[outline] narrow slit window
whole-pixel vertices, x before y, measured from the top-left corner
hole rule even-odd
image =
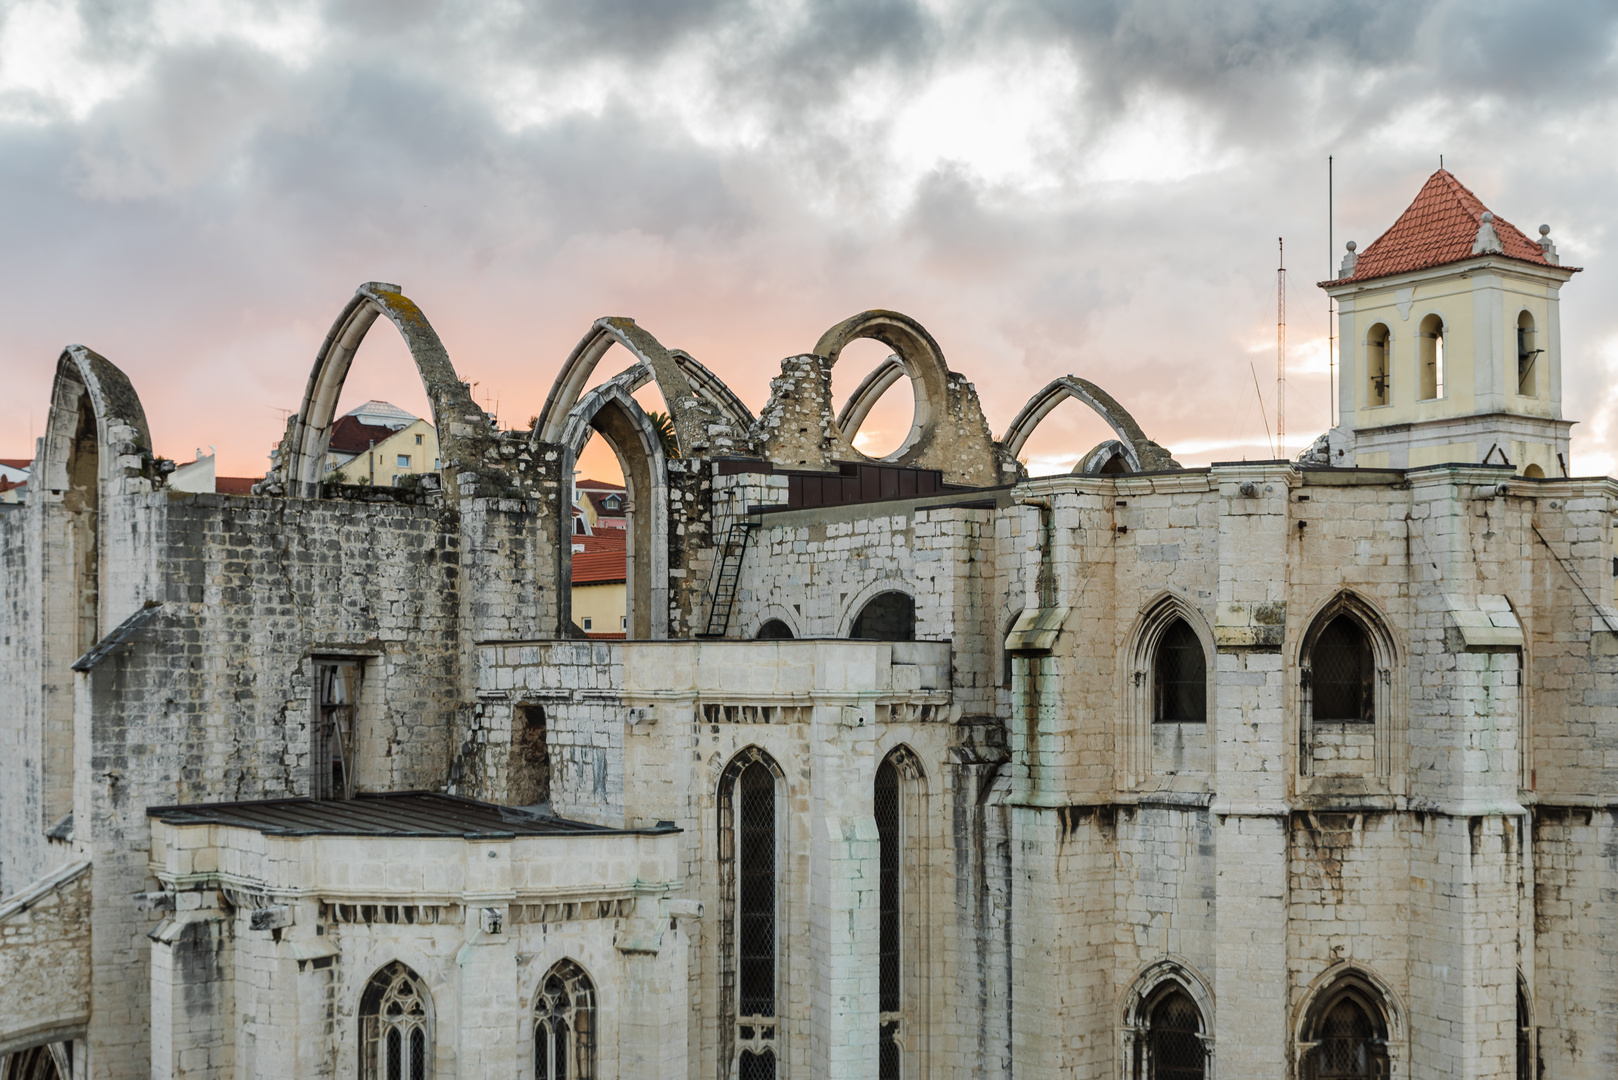
[[[1390,364],[1389,347],[1391,336],[1387,326],[1379,323],[1371,329],[1366,341],[1367,404],[1370,408],[1390,404]]]
[[[358,663],[350,661],[323,661],[316,664],[318,702],[315,737],[314,771],[312,794],[319,798],[338,799],[352,798],[354,791],[356,742],[356,709],[361,683],[361,669]]]
[[[1445,329],[1441,318],[1433,313],[1422,320],[1419,331],[1420,357],[1421,398],[1425,401],[1445,397]]]
[[[738,920],[739,1016],[744,1017],[774,1018],[776,989],[776,827],[775,778],[766,764],[754,761],[739,776],[738,837],[739,859],[737,916]]]
[[[902,913],[901,806],[902,788],[899,770],[891,759],[878,767],[874,784],[874,808],[879,844],[879,1080],[900,1080],[902,1057],[900,1039],[902,999]]]
[[[1537,359],[1544,351],[1536,347],[1534,319],[1529,312],[1524,311],[1519,314],[1517,322],[1517,392],[1519,396],[1530,397],[1537,397]]]

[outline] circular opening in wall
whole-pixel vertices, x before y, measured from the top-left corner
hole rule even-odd
[[[915,392],[910,379],[902,372],[871,401],[868,393],[865,400],[857,403],[864,415],[855,414],[848,425],[853,431],[845,431],[855,449],[869,458],[880,459],[894,456],[903,448],[911,433],[915,418]],[[866,379],[883,366],[894,351],[882,342],[870,339],[856,339],[845,346],[832,371],[832,395],[836,414],[841,416]]]

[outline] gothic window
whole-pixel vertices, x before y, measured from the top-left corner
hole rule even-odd
[[[899,1080],[901,1075],[900,1012],[902,1005],[901,904],[902,876],[901,788],[899,770],[890,758],[877,769],[874,786],[874,807],[879,843],[879,1074],[880,1080]]]
[[[7,1055],[0,1055],[0,1065],[4,1065],[3,1080],[66,1080],[72,1069],[72,1042],[41,1045]]]
[[[584,971],[572,960],[563,960],[550,969],[543,981],[535,1001],[533,1034],[536,1080],[592,1080],[595,1076],[595,1011],[593,986]]]
[[[360,1013],[361,1080],[425,1080],[430,1074],[431,1050],[431,1000],[418,975],[401,962],[395,961],[380,969],[370,980],[362,997]]]
[[[361,681],[361,666],[353,661],[316,661],[317,701],[313,762],[312,794],[317,798],[338,799],[351,798],[354,793],[356,736],[356,709]]]
[[[720,1000],[731,1018],[724,1033],[734,1048],[739,1076],[774,1080],[779,1039],[778,996],[778,940],[777,936],[779,855],[777,774],[763,752],[751,747],[743,752],[727,771],[720,790],[720,844],[726,913],[721,924],[722,977],[728,985]]]
[[[1310,656],[1313,719],[1317,722],[1374,722],[1374,664],[1370,638],[1358,621],[1345,614],[1340,614],[1330,621],[1316,640]]]
[[[1308,1048],[1305,1057],[1304,1080],[1380,1080],[1389,1076],[1387,1045],[1387,1025],[1380,1007],[1355,979],[1352,983],[1324,996],[1311,1017],[1307,1033]]]
[[[794,638],[791,628],[781,619],[770,619],[761,626],[756,635],[756,640],[789,640]]]
[[[1366,339],[1367,403],[1368,407],[1377,407],[1389,404],[1391,379],[1390,356],[1391,336],[1387,325],[1379,323],[1373,326]]]
[[[1203,648],[1195,633],[1183,619],[1176,619],[1163,633],[1159,641],[1153,662],[1154,684],[1153,720],[1159,723],[1206,723],[1206,668]]]
[[[1140,1080],[1205,1080],[1207,1055],[1202,1035],[1203,1024],[1200,1011],[1190,996],[1178,985],[1170,983],[1148,1007],[1146,1037],[1136,1043],[1136,1077]]]
[[[1425,400],[1441,398],[1445,396],[1445,351],[1444,326],[1441,317],[1431,313],[1422,320],[1418,331],[1421,398]]]
[[[1535,329],[1533,316],[1526,310],[1519,314],[1517,322],[1517,366],[1518,396],[1537,397],[1536,359],[1544,351],[1535,347]]]
[[[867,603],[856,618],[850,633],[850,638],[883,641],[910,641],[915,639],[915,601],[906,593],[893,591],[880,594]]]

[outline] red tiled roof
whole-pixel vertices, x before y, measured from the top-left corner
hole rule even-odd
[[[0,493],[2,493],[27,486],[27,481],[12,481],[0,478]]]
[[[586,638],[593,640],[626,640],[627,636],[625,632],[621,631],[617,632],[602,632],[586,631]]]
[[[237,495],[250,495],[252,486],[263,478],[245,477],[216,476],[215,481],[215,493]]]
[[[624,485],[612,482],[596,481],[587,479],[576,482],[575,487],[579,489],[593,489],[622,491],[626,490]]]
[[[1358,255],[1353,276],[1320,283],[1329,286],[1429,268],[1469,259],[1481,225],[1481,216],[1488,208],[1447,170],[1441,169],[1430,176],[1414,200],[1389,229]],[[1548,265],[1538,244],[1497,214],[1493,221],[1506,257],[1540,265]]]
[[[572,544],[582,546],[585,553],[593,553],[605,550],[614,550],[621,552],[625,549],[627,538],[626,530],[614,529],[590,535],[576,534],[571,537]]]
[[[608,584],[626,581],[626,549],[620,548],[596,551],[574,552],[572,556],[572,581],[574,585],[589,584]]]
[[[355,454],[366,451],[372,443],[379,443],[396,433],[394,429],[385,426],[363,424],[356,417],[346,415],[336,420],[332,427],[329,447],[332,452]]]
[[[26,459],[0,458],[0,466],[24,470],[31,470],[32,463],[32,459]]]
[[[586,491],[585,494],[594,506],[599,516],[625,516],[624,503],[624,496],[616,492],[599,493]],[[605,505],[603,500],[616,495],[619,499],[619,504],[617,508],[612,508]]]

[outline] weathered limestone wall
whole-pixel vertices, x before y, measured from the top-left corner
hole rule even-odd
[[[67,865],[0,904],[0,1056],[34,1045],[82,1038],[90,1011],[88,971],[90,938],[91,866],[81,860]]]

